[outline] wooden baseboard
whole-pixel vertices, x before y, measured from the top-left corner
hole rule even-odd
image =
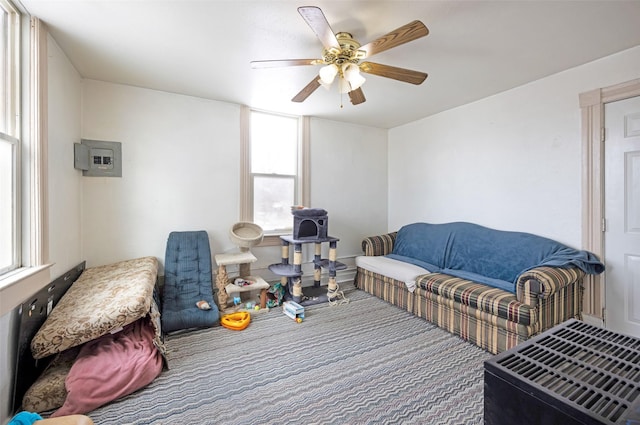
[[[582,316],[582,320],[586,323],[591,325],[600,327],[604,327],[604,323],[603,319],[599,318],[599,317],[588,314],[583,313]]]

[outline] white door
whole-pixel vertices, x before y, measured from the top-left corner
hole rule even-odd
[[[606,230],[604,235],[606,266],[605,278],[606,308],[605,324],[607,328],[619,332],[640,337],[640,96],[605,104],[605,125],[606,129],[605,150],[605,208]]]

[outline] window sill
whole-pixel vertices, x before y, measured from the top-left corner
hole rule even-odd
[[[267,246],[282,246],[282,241],[281,236],[292,236],[293,232],[292,228],[288,229],[284,229],[280,231],[272,231],[269,233],[264,235],[263,240],[258,246],[260,247]]]
[[[50,282],[50,275],[49,270],[52,264],[47,264],[42,266],[21,268],[0,278],[0,317],[11,311],[22,303],[27,298],[45,286]]]
[[[272,234],[268,235],[264,235],[262,242],[258,245],[259,247],[272,246],[279,246],[282,244],[282,240],[280,238],[281,234]],[[288,233],[282,233],[282,235],[286,235]]]

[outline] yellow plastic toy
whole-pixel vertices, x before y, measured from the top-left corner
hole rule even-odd
[[[222,326],[228,329],[235,330],[242,330],[246,328],[250,323],[251,319],[251,314],[245,311],[241,311],[243,312],[238,312],[224,315],[221,317],[220,322]]]

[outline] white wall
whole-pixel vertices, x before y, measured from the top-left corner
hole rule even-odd
[[[329,232],[332,236],[340,238],[338,245],[338,257],[351,257],[362,253],[361,242],[364,237],[385,232],[387,223],[387,131],[385,130],[319,119],[311,119],[311,206],[328,210]]]
[[[75,266],[83,259],[81,241],[82,227],[81,208],[82,182],[81,171],[74,169],[73,152],[73,144],[81,141],[81,77],[53,39],[49,36],[48,49],[48,176],[49,251],[50,260],[54,263],[51,269],[51,278],[56,278]]]
[[[220,102],[115,84],[86,80],[83,84],[83,107],[82,138],[122,142],[123,169],[121,178],[83,177],[83,253],[89,267],[142,256],[154,256],[163,259],[168,234],[172,231],[205,230],[209,232],[213,252],[220,250],[227,239],[227,230],[238,219],[239,131],[239,106]]]
[[[494,96],[390,130],[389,139],[389,230],[395,230],[404,224],[416,221],[438,222],[469,221],[495,228],[530,232],[549,237],[576,247],[581,246],[581,174],[582,170],[581,123],[578,96],[582,92],[619,83],[640,77],[640,46],[531,83]]]
[[[231,104],[104,82],[86,80],[83,84],[82,138],[122,142],[123,156],[123,178],[83,177],[83,253],[89,266],[148,255],[156,256],[163,262],[167,235],[172,231],[203,229],[209,231],[212,253],[227,252],[236,248],[228,239],[228,230],[239,218],[240,131],[239,106]],[[311,206],[323,208],[329,212],[329,232],[341,240],[338,247],[338,256],[359,254],[362,236],[386,230],[386,165],[387,131],[314,119],[311,123]],[[269,263],[279,262],[280,247],[254,248],[258,261],[251,269],[264,272]],[[358,192],[358,201],[354,203],[351,195]]]

